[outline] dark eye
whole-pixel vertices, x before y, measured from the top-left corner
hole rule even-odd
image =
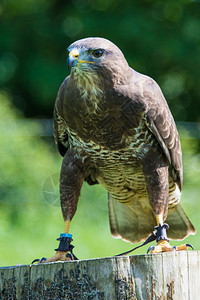
[[[102,56],[103,54],[103,50],[99,49],[98,50],[94,50],[92,51],[92,55],[96,58],[98,58]]]

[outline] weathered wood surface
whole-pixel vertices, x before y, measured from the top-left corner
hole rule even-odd
[[[200,299],[200,251],[184,251],[171,253],[140,255],[135,256],[115,257],[87,260],[44,264],[38,265],[31,265],[8,267],[0,268],[1,277],[0,282],[0,299],[74,299],[99,299],[110,299],[108,300],[117,299],[123,300],[124,299],[165,300],[163,299],[174,300],[195,300]]]

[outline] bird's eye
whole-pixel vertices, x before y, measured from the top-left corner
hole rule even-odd
[[[95,58],[98,58],[102,56],[103,54],[103,50],[99,49],[95,50],[94,51],[93,49],[92,54]]]

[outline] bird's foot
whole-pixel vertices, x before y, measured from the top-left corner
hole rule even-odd
[[[51,258],[47,258],[43,257],[42,259],[37,259],[33,260],[32,264],[37,262],[38,263],[45,263],[59,261],[63,261],[78,260],[78,259],[72,252],[72,251],[74,247],[71,243],[72,239],[72,235],[71,234],[61,233],[60,238],[56,239],[60,241],[59,247],[56,249],[56,254],[52,257]]]
[[[178,246],[171,246],[167,240],[160,240],[156,246],[150,246],[147,252],[147,253],[151,252],[149,253],[160,253],[165,252],[176,251],[187,250],[188,248],[189,247],[193,249],[194,250],[193,246],[189,244],[182,245]]]
[[[56,253],[53,257],[49,258],[44,257],[41,259],[37,259],[33,260],[32,264],[35,263],[44,263],[60,261],[66,261],[75,260],[75,256],[72,254],[68,252],[56,251]]]
[[[189,244],[182,245],[178,246],[171,246],[167,237],[167,230],[169,227],[169,225],[167,224],[163,224],[162,226],[160,225],[153,228],[158,231],[156,233],[154,230],[154,233],[156,237],[157,245],[155,246],[150,246],[147,252],[148,253],[160,253],[165,252],[176,251],[187,250],[189,246],[190,247],[194,250],[193,246]]]

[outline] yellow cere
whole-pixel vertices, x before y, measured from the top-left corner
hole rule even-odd
[[[78,60],[79,54],[78,50],[75,49],[73,50],[69,53],[69,56],[73,56],[76,60],[77,58]]]

